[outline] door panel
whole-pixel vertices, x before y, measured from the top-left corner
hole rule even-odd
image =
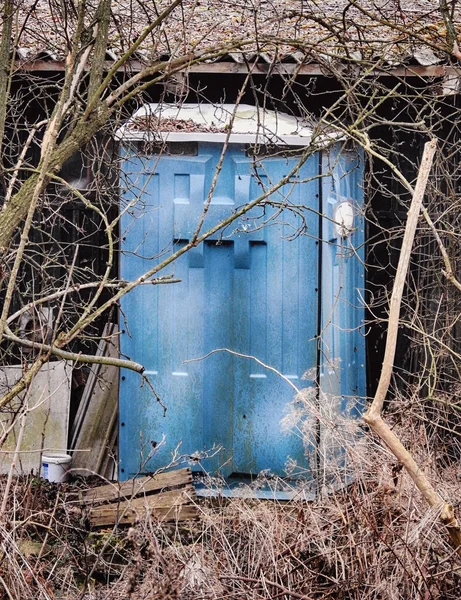
[[[360,433],[357,428],[348,426],[347,421],[360,415],[366,394],[364,313],[365,241],[365,229],[363,209],[363,160],[360,152],[333,147],[328,156],[324,156],[323,172],[332,172],[331,177],[323,178],[322,261],[322,301],[320,358],[319,363],[320,398],[319,405],[321,420],[318,438],[318,454],[322,480],[325,485],[336,486],[342,484],[354,475],[352,464],[348,465],[346,448],[352,445]],[[352,229],[347,237],[340,235],[334,225],[336,209],[343,202],[349,202],[353,207],[354,216]]]
[[[143,363],[152,385],[166,408],[166,413],[135,374],[124,373],[121,383],[120,410],[120,454],[122,479],[166,465],[179,443],[179,452],[188,456],[220,445],[222,451],[201,463],[206,470],[224,473],[256,474],[265,468],[283,476],[288,457],[306,466],[306,450],[299,436],[281,432],[280,423],[295,392],[286,380],[301,388],[314,382],[301,380],[304,373],[317,367],[318,290],[318,156],[313,156],[300,169],[296,178],[304,183],[288,184],[271,196],[272,206],[258,207],[221,232],[215,233],[203,244],[184,255],[159,273],[180,279],[182,283],[154,286],[142,286],[122,300],[122,313],[128,318],[121,341],[122,353]],[[161,156],[139,164],[131,156],[124,171],[142,169],[156,173],[142,176],[136,188],[124,194],[124,203],[136,200],[136,190],[142,188],[142,202],[125,213],[121,223],[124,234],[121,277],[131,280],[188,242],[196,229],[221,151],[221,145],[200,144],[198,157]],[[247,158],[241,148],[232,147],[227,152],[202,232],[213,226],[291,171],[298,159],[265,158],[255,172],[253,159]],[[283,377],[263,365],[278,371]]]

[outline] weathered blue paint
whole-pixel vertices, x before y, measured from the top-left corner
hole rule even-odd
[[[321,386],[324,394],[340,398],[340,411],[345,411],[353,403],[358,410],[361,405],[356,400],[365,396],[364,292],[364,262],[365,226],[363,214],[362,157],[357,151],[347,150],[335,146],[323,159],[323,172],[332,176],[322,178],[323,193],[322,220],[322,253],[321,354],[320,362],[321,378]],[[350,235],[342,237],[335,227],[335,208],[342,202],[349,200],[354,205],[354,225]]]
[[[180,454],[190,456],[218,445],[223,450],[200,464],[208,471],[225,474],[256,474],[265,469],[283,476],[288,457],[308,468],[303,440],[295,434],[281,433],[279,424],[294,393],[287,380],[302,388],[312,384],[319,367],[323,385],[333,386],[341,396],[364,395],[364,361],[364,341],[357,329],[363,317],[357,290],[363,287],[362,268],[363,226],[359,224],[349,240],[334,240],[328,229],[331,223],[324,219],[319,231],[320,191],[319,174],[320,156],[314,154],[299,170],[296,179],[271,196],[274,206],[259,207],[181,257],[158,274],[181,278],[181,283],[156,286],[142,285],[122,299],[122,354],[145,365],[147,375],[167,410],[165,414],[147,386],[140,387],[139,375],[126,371],[122,375],[120,397],[120,462],[122,479],[166,465],[178,444]],[[202,143],[196,156],[136,157],[127,151],[123,168],[123,182],[127,190],[122,198],[122,208],[141,197],[122,214],[122,237],[121,278],[131,281],[183,246],[193,236],[222,150],[222,144]],[[202,231],[206,231],[289,173],[299,159],[265,158],[255,170],[255,160],[245,156],[243,146],[229,145]],[[353,198],[361,207],[361,168],[357,156],[329,154],[334,174],[321,185],[327,212],[341,196]],[[341,356],[341,370],[327,376],[328,366],[335,357]],[[323,342],[320,365],[318,342],[319,324],[330,339]],[[223,350],[254,357],[285,375],[285,379],[253,360]],[[320,268],[322,273],[322,319],[318,319]],[[298,208],[300,214],[286,209],[287,204]],[[324,238],[320,260],[318,239]],[[294,235],[302,225],[306,225],[301,235]],[[307,371],[311,380],[300,382]]]

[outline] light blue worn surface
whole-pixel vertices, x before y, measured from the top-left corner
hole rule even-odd
[[[270,197],[278,205],[255,208],[250,213],[178,259],[159,273],[181,279],[181,283],[157,286],[143,285],[122,299],[121,353],[143,364],[155,390],[167,408],[165,415],[146,385],[140,387],[139,375],[126,371],[122,374],[120,396],[120,477],[124,479],[165,466],[178,445],[180,454],[188,456],[220,445],[221,452],[201,462],[202,468],[228,476],[232,474],[256,474],[266,469],[283,477],[289,457],[308,470],[305,445],[299,434],[282,432],[280,423],[295,392],[286,380],[298,387],[312,386],[319,366],[323,385],[345,397],[365,393],[364,357],[364,339],[356,329],[364,315],[358,300],[357,288],[363,286],[361,256],[364,234],[357,229],[348,241],[331,244],[327,228],[331,223],[323,220],[322,287],[324,314],[319,320],[319,180],[319,155],[313,156],[301,167],[295,180]],[[194,234],[223,147],[219,144],[202,143],[197,156],[125,157],[122,182],[127,188],[122,200],[122,207],[140,197],[122,216],[123,243],[120,265],[122,279],[132,280],[187,243]],[[207,230],[290,172],[299,159],[265,158],[255,171],[254,159],[246,157],[242,146],[229,146],[202,232]],[[352,194],[359,208],[361,172],[354,159],[342,156],[334,170],[345,172],[323,182],[323,195],[329,208],[342,195]],[[221,349],[252,356],[283,374],[285,379],[252,359],[233,355]],[[319,355],[317,335],[320,323],[326,337]],[[342,368],[332,375],[328,367],[340,355]],[[357,255],[349,251],[349,243],[358,246]],[[313,380],[301,380],[306,371]],[[334,300],[340,287],[340,303]],[[287,203],[297,210],[286,210]],[[301,235],[294,235],[304,226]]]
[[[340,398],[342,412],[358,398],[365,396],[364,292],[364,249],[365,239],[364,230],[362,177],[363,173],[361,156],[352,150],[339,151],[341,147],[335,146],[323,159],[322,169],[324,174],[332,174],[322,179],[323,192],[322,251],[321,359],[320,358],[321,386],[324,394]],[[350,235],[342,237],[335,226],[335,209],[343,201],[351,201],[354,211],[354,224]]]

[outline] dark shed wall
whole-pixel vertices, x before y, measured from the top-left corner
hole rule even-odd
[[[385,305],[381,302],[390,288],[397,258],[400,238],[393,233],[404,221],[408,194],[393,183],[388,169],[374,160],[373,171],[365,190],[368,209],[368,240],[367,279],[368,299],[374,302],[373,314],[379,323],[372,326],[368,336],[369,393],[372,394],[379,372],[386,328],[378,321],[386,315]],[[407,84],[400,83],[401,99],[394,93],[392,98],[379,106],[377,114],[383,125],[370,130],[370,135],[391,153],[409,180],[414,179],[425,136],[413,130],[391,126],[392,121],[419,121],[422,113],[429,111],[427,97],[431,98],[432,120],[437,134],[449,144],[457,138],[458,132],[449,117],[457,106],[456,97],[437,100],[430,94],[439,82],[413,78]],[[72,259],[73,243],[79,238],[80,248],[77,263],[84,281],[91,269],[101,273],[105,265],[105,239],[101,231],[101,223],[80,204],[66,202],[64,210],[58,213],[52,209],[49,219],[43,210],[34,236],[37,242],[35,257],[41,247],[47,256],[57,252],[54,247],[65,254],[50,267],[58,278],[63,278]],[[335,78],[320,76],[298,76],[294,81],[290,77],[254,75],[241,101],[253,104],[257,101],[263,105],[297,114],[308,113],[317,118],[340,97],[342,90]],[[15,76],[13,85],[19,122],[34,123],[51,113],[63,74],[46,71]],[[189,76],[190,92],[185,99],[190,102],[234,102],[246,78],[242,74],[206,74],[194,73]],[[11,143],[6,149],[14,160],[27,134],[27,128],[15,125],[10,127]],[[177,97],[162,86],[155,86],[146,93],[146,101],[173,100]],[[455,191],[459,188],[456,156],[449,151],[453,174],[453,184]],[[399,352],[405,362],[409,356],[406,335],[403,331]],[[390,90],[399,83],[398,79],[385,76],[382,80],[383,90]],[[31,279],[32,267],[25,269],[23,279],[26,289]],[[27,156],[32,166],[37,160],[36,145]],[[369,94],[364,86],[361,100],[366,104]],[[134,103],[127,107],[127,117],[137,107]],[[341,106],[338,110],[347,122],[348,115]],[[54,196],[62,203],[63,195],[58,191]],[[426,259],[422,254],[417,261],[422,265]],[[111,192],[109,202],[117,201]],[[403,364],[411,366],[413,359]],[[426,98],[418,96],[423,90]],[[428,300],[428,312],[432,303]],[[39,233],[44,226],[45,233]]]

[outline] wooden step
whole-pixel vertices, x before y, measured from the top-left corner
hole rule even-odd
[[[142,520],[149,516],[153,518],[168,522],[175,521],[183,521],[197,518],[198,512],[196,505],[196,491],[192,484],[192,474],[189,468],[184,468],[178,470],[157,474],[151,477],[143,477],[119,483],[110,484],[87,490],[83,496],[84,509],[87,514],[91,527],[105,527],[117,524],[132,524],[138,520]]]
[[[198,514],[194,501],[195,493],[193,486],[188,486],[179,490],[168,491],[149,496],[102,505],[90,509],[88,517],[91,527],[105,527],[117,524],[132,524],[138,521],[143,521],[148,517],[168,522],[175,521],[182,521],[196,518]]]

